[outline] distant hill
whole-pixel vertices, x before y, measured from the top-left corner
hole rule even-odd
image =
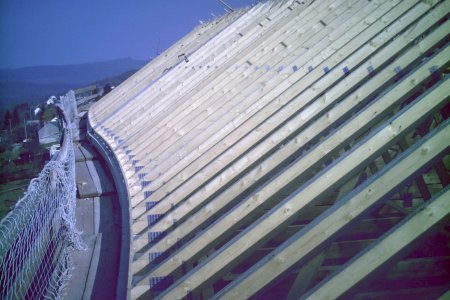
[[[127,58],[99,62],[73,65],[28,67],[16,69],[6,69],[0,70],[0,104],[3,108],[12,106],[19,102],[33,102],[41,98],[56,94],[65,93],[70,89],[74,89],[95,83],[102,84],[110,82],[115,86],[130,76],[136,71],[145,65],[146,61]]]

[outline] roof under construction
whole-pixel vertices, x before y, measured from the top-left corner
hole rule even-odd
[[[449,155],[450,137],[449,108],[450,0],[347,0],[299,1],[263,1],[251,7],[233,10],[218,19],[202,24],[148,64],[94,105],[88,113],[92,134],[103,141],[118,164],[126,189],[126,200],[121,202],[123,226],[130,231],[122,237],[123,248],[121,275],[130,299],[196,299],[240,299],[253,297],[260,299],[350,299],[435,299],[448,292],[450,285],[450,226]]]

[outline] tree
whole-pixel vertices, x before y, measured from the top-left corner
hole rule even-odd
[[[13,125],[17,125],[20,124],[20,118],[19,109],[17,105],[14,109],[12,116],[12,123]]]
[[[106,83],[104,87],[103,88],[103,92],[104,90],[103,95],[104,95],[108,94],[112,89],[109,83]]]
[[[31,116],[30,115],[30,106],[28,103],[24,102],[23,102],[19,104],[18,103],[17,108],[19,112],[19,115],[21,119],[22,122],[24,118],[28,120],[29,120]]]
[[[12,117],[11,114],[12,113],[8,110],[7,110],[4,117],[3,128],[9,130],[9,124],[11,123],[9,123]]]
[[[48,106],[44,107],[44,112],[40,115],[40,120],[43,121],[50,121],[54,118],[57,117],[57,113],[55,108],[52,106]]]

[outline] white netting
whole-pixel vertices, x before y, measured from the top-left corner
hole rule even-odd
[[[84,245],[75,226],[76,187],[75,182],[75,161],[71,130],[64,129],[64,142],[57,158],[47,163],[38,178],[32,180],[24,197],[17,203],[15,207],[0,223],[0,299],[27,299],[58,298],[64,282],[67,278],[70,264],[68,251],[72,249],[83,249]]]

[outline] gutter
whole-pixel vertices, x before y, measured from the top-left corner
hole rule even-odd
[[[130,266],[132,262],[132,257],[130,249],[131,241],[131,224],[129,204],[129,196],[122,170],[114,153],[103,138],[94,131],[89,120],[89,114],[87,114],[88,121],[87,124],[87,139],[99,152],[106,162],[111,172],[117,191],[120,207],[120,223],[121,229],[120,244],[120,258],[117,285],[117,292],[116,299],[130,299],[131,291],[131,281]]]

